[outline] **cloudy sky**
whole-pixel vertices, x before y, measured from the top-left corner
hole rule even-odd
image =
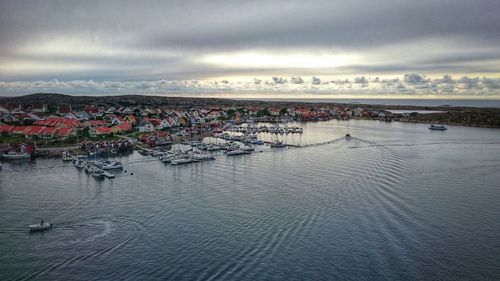
[[[322,1],[115,1],[50,1],[0,0],[0,95],[15,95],[49,91],[70,94],[118,94],[222,95],[239,97],[282,96],[305,96],[338,97],[343,96],[424,97],[500,97],[500,0],[431,0],[409,1],[404,0]]]

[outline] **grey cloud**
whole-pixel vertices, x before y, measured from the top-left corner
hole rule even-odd
[[[405,74],[403,80],[406,83],[412,84],[416,84],[427,83],[428,81],[425,77],[425,75],[415,74],[415,73],[413,74]]]
[[[366,77],[362,76],[360,77],[358,77],[354,78],[354,83],[359,84],[364,84],[368,83],[368,79]]]
[[[320,85],[321,83],[321,79],[315,76],[313,76],[312,79],[312,84],[315,85]]]
[[[288,83],[288,80],[286,78],[278,77],[272,77],[273,82],[276,84],[283,84]]]
[[[290,81],[293,84],[303,84],[304,82],[304,80],[300,77],[292,77]]]

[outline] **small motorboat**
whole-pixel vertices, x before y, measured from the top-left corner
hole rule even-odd
[[[275,141],[272,143],[270,145],[271,148],[284,148],[288,146],[281,141],[275,140],[277,141]]]
[[[247,152],[249,152],[255,151],[255,148],[251,145],[246,145],[242,148],[240,149]]]
[[[91,174],[92,176],[97,179],[104,179],[105,177],[104,171],[97,168],[95,169],[91,172]]]
[[[208,151],[217,151],[222,149],[219,147],[219,146],[211,144],[212,145],[208,145],[206,149]]]
[[[349,140],[353,138],[351,136],[350,133],[347,133],[345,136],[346,140]]]
[[[102,170],[123,170],[123,166],[121,162],[117,161],[104,161],[99,164],[101,164],[100,167]]]
[[[43,231],[52,228],[53,224],[51,223],[43,222],[45,223],[40,223],[36,224],[28,225],[29,230],[34,232],[35,231]]]
[[[227,151],[227,156],[234,156],[238,155],[249,154],[245,151],[240,149],[235,150]]]
[[[12,160],[25,159],[29,159],[31,156],[31,154],[25,152],[21,153],[19,152],[11,151],[6,154],[3,154],[2,157],[6,160]]]
[[[71,154],[66,151],[63,151],[62,154],[62,160],[65,161],[72,161],[74,158]]]
[[[448,129],[443,125],[430,125],[429,129],[432,130],[444,131]]]
[[[196,153],[191,156],[191,158],[195,161],[211,160],[215,160],[215,157],[212,155],[208,153]]]
[[[178,158],[180,159],[175,159],[171,160],[171,165],[175,165],[184,164],[192,163],[193,161],[192,159],[188,158]]]
[[[79,169],[83,169],[83,168],[87,167],[87,162],[86,162],[82,160],[78,159],[73,165]]]

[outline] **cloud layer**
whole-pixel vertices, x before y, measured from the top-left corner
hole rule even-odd
[[[187,81],[196,80],[213,88],[213,80],[219,81],[216,89],[239,89],[246,84],[274,89],[279,84],[292,88],[328,88],[338,84],[330,81],[348,78],[355,82],[351,87],[373,88],[374,82],[363,81],[363,77],[387,76],[402,77],[397,89],[425,89],[433,91],[439,88],[430,78],[415,76],[402,76],[407,73],[425,73],[431,78],[449,73],[456,77],[489,77],[494,80],[500,76],[500,16],[500,2],[496,0],[470,1],[466,0],[418,1],[384,0],[378,1],[359,0],[355,1],[326,0],[304,1],[231,1],[227,0],[205,1],[124,1],[0,0],[0,79],[4,85],[31,84],[47,84],[56,81],[74,86],[77,92],[81,84],[74,81],[85,81],[83,88],[109,89],[107,85],[129,90],[137,89],[133,85],[164,83],[156,89],[184,88]],[[453,89],[481,91],[493,87],[481,78],[454,82]],[[240,84],[222,83],[223,80],[240,81]]]
[[[392,97],[405,95],[417,97],[423,96],[460,97],[476,96],[481,97],[498,97],[500,93],[500,78],[472,77],[465,76],[456,79],[449,75],[433,79],[428,78],[424,75],[414,73],[395,78],[383,79],[376,77],[357,76],[353,79],[331,80],[323,80],[317,76],[307,77],[272,77],[267,80],[254,79],[250,81],[215,80],[167,80],[145,81],[106,81],[82,80],[60,81],[56,79],[48,81],[30,81],[0,82],[0,93],[7,95],[17,95],[38,92],[53,92],[82,95],[109,94],[139,94],[162,95],[166,94],[215,96],[222,94],[231,97],[238,97],[238,93],[249,94],[255,93],[268,95],[279,94],[286,94],[291,97],[303,94],[328,96],[333,98],[342,95],[371,95]]]

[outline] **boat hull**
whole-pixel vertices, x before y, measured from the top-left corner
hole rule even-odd
[[[43,225],[41,224],[37,224],[29,225],[28,227],[31,232],[42,231],[46,230],[51,229],[53,225],[50,223],[44,223]]]
[[[26,154],[12,155],[6,154],[1,156],[4,158],[2,159],[7,160],[17,160],[24,159],[28,159],[32,156],[30,154]]]

